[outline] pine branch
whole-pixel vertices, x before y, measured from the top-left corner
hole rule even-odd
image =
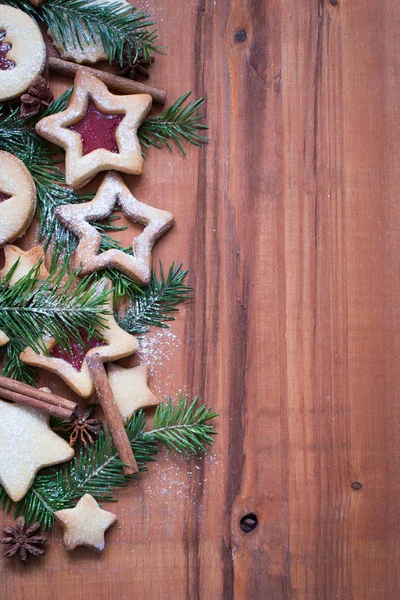
[[[30,490],[24,500],[14,505],[0,485],[0,504],[9,512],[13,506],[15,518],[22,511],[27,522],[40,521],[46,530],[52,527],[55,511],[72,507],[83,494],[89,493],[99,501],[115,501],[115,490],[126,486],[130,478],[123,476],[123,467],[111,438],[102,429],[94,445],[85,450],[80,446],[73,460],[67,463],[38,474]],[[156,460],[155,456],[159,451],[158,442],[169,448],[187,454],[202,454],[213,441],[214,429],[208,422],[217,416],[211,409],[204,405],[195,410],[195,401],[188,405],[188,399],[180,394],[177,406],[173,407],[169,398],[167,405],[159,405],[156,410],[153,428],[149,431],[145,431],[146,421],[143,411],[137,412],[130,421],[126,430],[140,470],[145,472],[147,463]],[[52,425],[62,425],[64,421],[52,420]]]
[[[13,339],[13,340],[0,348],[0,357],[3,361],[3,365],[1,373],[3,376],[11,378],[33,386],[37,385],[38,375],[37,369],[22,362],[20,358],[20,353],[25,349],[25,345],[20,339]]]
[[[181,264],[176,267],[173,263],[168,272],[167,278],[165,278],[161,261],[160,264],[160,278],[153,272],[150,284],[139,294],[133,295],[129,303],[116,317],[121,327],[133,335],[141,335],[147,333],[150,326],[155,326],[163,328],[168,328],[167,323],[175,319],[175,314],[178,310],[177,305],[191,298],[192,289],[185,284],[185,279],[187,274],[187,270],[183,271]]]
[[[130,55],[133,63],[141,52],[145,58],[149,58],[152,52],[160,52],[161,48],[156,45],[157,32],[153,29],[154,23],[149,20],[149,15],[130,6],[129,7],[116,1],[111,3],[97,3],[93,0],[47,0],[41,7],[42,17],[55,41],[62,45],[72,44],[73,47],[82,47],[98,37],[109,58],[110,63],[116,60],[122,65],[124,53]]]
[[[182,145],[182,140],[198,146],[209,141],[201,132],[209,128],[201,122],[202,116],[197,114],[198,109],[204,104],[204,98],[201,98],[194,102],[188,102],[185,107],[184,103],[192,92],[188,92],[180,97],[175,103],[158,116],[146,119],[139,129],[138,134],[140,140],[145,147],[153,146],[160,149],[165,145],[172,153],[172,147],[168,140],[174,141],[183,155],[186,155]]]
[[[17,262],[4,279],[0,281],[0,328],[10,339],[10,343],[18,348],[22,345],[31,347],[36,351],[48,352],[44,342],[44,337],[54,337],[61,346],[68,349],[70,340],[83,343],[78,329],[83,329],[93,335],[103,326],[105,317],[108,313],[106,305],[108,292],[104,285],[95,282],[90,278],[81,279],[76,285],[76,273],[72,273],[65,282],[62,282],[64,274],[62,271],[52,275],[38,287],[34,287],[39,280],[40,264],[36,265],[28,274],[20,279],[12,286],[7,286],[19,262]]]
[[[160,404],[157,408],[155,412],[152,430],[148,435],[162,443],[169,449],[173,450],[186,454],[194,454],[205,453],[208,446],[211,446],[214,441],[212,437],[215,433],[213,426],[207,423],[219,415],[211,410],[208,406],[203,405],[196,409],[197,397],[189,404],[188,396],[183,397],[180,391],[178,405],[172,405],[172,401],[169,397],[167,404]]]
[[[55,511],[72,507],[79,498],[88,492],[99,501],[115,501],[114,493],[117,488],[126,487],[130,478],[126,478],[123,473],[123,464],[120,460],[112,440],[102,429],[93,446],[89,446],[87,450],[80,446],[73,460],[46,473],[37,476],[32,487],[23,501],[15,505],[15,515],[22,511],[27,522],[40,521],[47,530],[52,527]],[[143,413],[138,413],[129,423],[126,430],[138,464],[140,471],[145,471],[147,462],[156,460],[154,456],[159,451],[153,439],[144,438],[143,433],[146,422]],[[0,493],[0,502],[2,497]]]

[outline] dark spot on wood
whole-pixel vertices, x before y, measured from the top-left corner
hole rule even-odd
[[[246,40],[247,36],[247,32],[244,29],[240,29],[236,31],[234,37],[236,42],[238,43],[242,43]]]
[[[332,5],[336,5],[338,4],[338,0],[330,0],[330,4]]]
[[[356,491],[361,490],[363,486],[362,485],[360,482],[356,481],[351,483],[351,488]]]
[[[249,513],[242,517],[240,521],[240,529],[245,533],[250,533],[250,532],[254,531],[258,524],[258,519],[256,514],[254,513]]]
[[[273,84],[275,92],[278,93],[280,92],[281,84],[281,71],[279,71],[279,72],[273,79]]]

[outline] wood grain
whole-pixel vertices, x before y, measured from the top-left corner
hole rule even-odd
[[[195,299],[183,309],[172,330],[181,342],[169,361],[161,362],[151,380],[152,389],[175,395],[180,388],[198,395],[220,412],[215,453],[207,459],[183,460],[168,454],[137,484],[119,494],[119,504],[105,507],[118,513],[118,525],[107,534],[106,548],[101,557],[80,549],[68,555],[58,543],[61,533],[57,528],[45,562],[24,567],[2,560],[2,598],[124,599],[395,600],[399,597],[400,521],[399,508],[399,327],[400,285],[399,120],[398,116],[400,7],[396,0],[230,0],[155,0],[138,4],[152,9],[169,57],[157,57],[150,81],[156,87],[168,90],[169,103],[188,89],[205,98],[211,142],[206,149],[188,148],[187,157],[149,150],[144,177],[127,179],[138,198],[175,213],[176,225],[157,245],[156,257],[183,262],[190,268],[190,282],[196,289]],[[259,523],[254,532],[243,534],[238,523],[246,513],[256,513]],[[44,378],[55,392],[66,395],[66,387],[54,378]]]

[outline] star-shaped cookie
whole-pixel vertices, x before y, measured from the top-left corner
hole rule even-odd
[[[5,259],[5,263],[3,268],[0,272],[0,280],[5,277],[16,262],[19,261],[17,266],[10,280],[10,285],[14,285],[17,281],[29,273],[33,267],[40,263],[39,272],[39,279],[36,285],[40,285],[40,282],[45,280],[48,278],[49,274],[44,263],[45,257],[43,246],[36,246],[27,251],[23,251],[18,247],[14,245],[7,245],[4,247]]]
[[[36,285],[40,285],[40,281],[46,280],[49,274],[45,266],[44,261],[45,257],[43,247],[39,246],[34,247],[25,252],[16,246],[12,245],[7,245],[4,247],[5,259],[5,263],[3,268],[0,272],[0,279],[4,278],[18,259],[19,262],[10,280],[9,285],[14,285],[19,279],[28,274],[31,269],[37,264],[42,261],[42,263],[39,269],[39,279]],[[4,332],[0,330],[0,347],[9,342],[9,338]]]
[[[142,174],[144,162],[137,134],[138,129],[150,110],[152,102],[151,96],[146,94],[118,96],[110,93],[107,86],[83,67],[76,75],[73,92],[67,109],[44,118],[37,123],[36,130],[43,137],[66,150],[66,183],[76,189],[81,188],[93,178],[98,172],[112,169],[135,175]],[[106,130],[108,136],[103,136]]]
[[[71,343],[71,347],[73,351],[73,356],[66,350],[62,350],[53,337],[47,341],[46,346],[50,353],[50,357],[42,353],[37,353],[30,347],[25,348],[20,355],[22,361],[33,366],[41,367],[58,375],[81,397],[88,398],[94,393],[94,386],[87,366],[85,356],[98,352],[104,362],[115,360],[131,355],[138,349],[138,340],[119,327],[113,316],[113,306],[112,293],[109,293],[107,310],[111,313],[105,317],[105,327],[101,332],[104,340],[86,339],[89,346],[85,347],[79,344]],[[99,285],[106,285],[108,290],[111,291],[111,283],[107,280],[103,280]],[[80,332],[84,336],[84,332]]]
[[[7,493],[13,501],[17,502],[25,496],[31,485],[36,474],[41,468],[70,460],[74,455],[74,451],[65,440],[52,431],[49,425],[49,416],[35,409],[7,402],[0,400],[0,481]]]
[[[56,520],[61,524],[64,529],[64,542],[67,550],[73,550],[78,546],[86,546],[98,552],[103,551],[105,543],[104,536],[106,530],[117,520],[117,516],[110,512],[101,509],[94,498],[89,494],[85,494],[73,509],[66,509],[55,512]]]
[[[155,208],[138,201],[131,193],[117,172],[109,172],[105,176],[101,185],[92,201],[81,204],[72,204],[59,206],[55,211],[56,216],[61,223],[79,238],[79,243],[75,255],[75,266],[81,269],[79,274],[84,275],[109,267],[118,269],[133,279],[143,284],[147,284],[151,277],[151,253],[154,243],[173,225],[174,217],[170,212]],[[110,215],[117,202],[125,216],[132,221],[145,225],[143,232],[134,239],[132,243],[133,256],[117,249],[111,249],[98,254],[101,241],[100,233],[89,222],[103,219]]]
[[[124,368],[114,364],[110,364],[107,369],[108,379],[116,402],[123,418],[125,422],[131,418],[135,411],[140,409],[158,405],[159,401],[147,386],[149,367],[145,363],[132,368]]]

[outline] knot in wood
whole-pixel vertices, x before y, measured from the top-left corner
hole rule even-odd
[[[235,33],[234,38],[237,43],[242,43],[246,40],[247,36],[247,32],[243,29],[238,29]]]
[[[258,524],[258,520],[257,515],[253,513],[250,513],[243,516],[240,521],[240,529],[245,533],[249,533],[254,530],[257,526]]]
[[[356,481],[351,483],[351,488],[356,491],[361,490],[363,486],[362,485],[360,482]]]

